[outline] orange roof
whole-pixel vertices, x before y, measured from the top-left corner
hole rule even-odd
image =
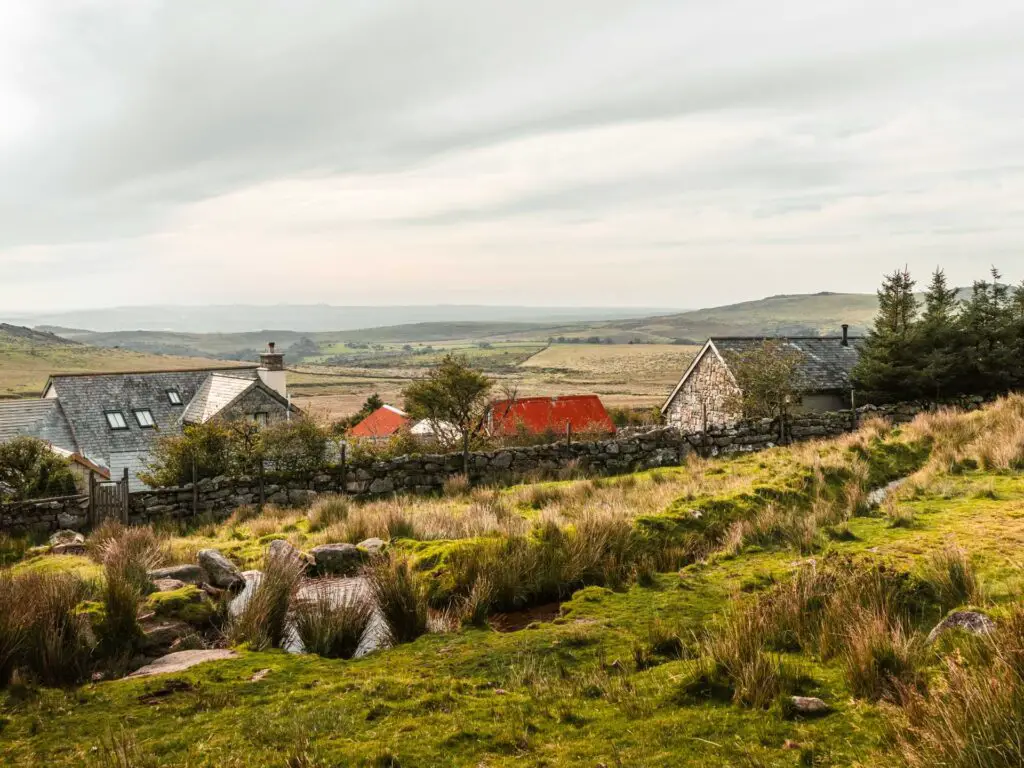
[[[360,438],[384,438],[392,436],[408,424],[410,420],[408,416],[398,408],[389,405],[385,405],[372,413],[349,431],[349,436]]]
[[[569,423],[573,432],[596,431],[615,433],[615,427],[601,401],[595,394],[558,397],[539,397],[497,401],[491,405],[490,425],[492,434],[514,435],[520,424],[535,435],[548,431],[563,433]]]

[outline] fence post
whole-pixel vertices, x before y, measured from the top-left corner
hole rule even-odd
[[[96,511],[95,488],[96,486],[95,473],[90,470],[88,476],[88,501],[87,522],[90,529],[96,526]]]
[[[341,441],[340,446],[341,492],[342,494],[347,493],[347,443]]]
[[[194,452],[191,457],[192,483],[192,507],[193,519],[197,517],[198,505],[197,471]]]
[[[258,511],[262,512],[265,502],[264,477],[264,468],[263,457],[260,455],[258,462]]]
[[[567,447],[571,447],[572,443],[572,427],[571,422],[567,421],[566,424],[566,443]]]
[[[122,521],[126,526],[129,522],[129,470],[126,466],[123,471],[123,477],[120,484],[121,488],[122,517]]]

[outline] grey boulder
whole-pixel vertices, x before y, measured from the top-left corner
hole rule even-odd
[[[312,556],[302,552],[295,547],[286,540],[282,539],[278,539],[270,542],[268,549],[268,553],[271,558],[284,558],[297,560],[308,566],[314,565],[315,561]]]
[[[345,543],[324,544],[314,548],[310,552],[314,559],[318,572],[324,574],[348,576],[357,573],[364,561],[364,555],[356,545]]]
[[[208,581],[207,575],[203,568],[198,565],[192,564],[186,564],[167,567],[154,570],[149,572],[148,575],[151,581],[155,582],[159,580],[171,579],[189,584],[199,585]]]
[[[231,590],[244,587],[245,582],[239,569],[221,553],[215,549],[205,549],[198,553],[198,564],[205,571],[209,578],[209,583],[218,588]]]
[[[791,716],[808,718],[815,717],[821,717],[831,712],[829,705],[819,698],[812,697],[792,696],[789,701],[789,712]]]
[[[356,545],[358,549],[363,550],[372,555],[381,554],[387,545],[382,539],[376,537],[372,537],[363,541]]]
[[[942,635],[950,631],[958,629],[973,635],[987,635],[995,629],[995,624],[986,614],[976,611],[954,611],[945,617],[929,634],[927,640],[928,645],[935,642]]]
[[[84,535],[75,531],[64,529],[56,532],[49,537],[49,544],[54,547],[62,545],[84,545],[86,541]]]

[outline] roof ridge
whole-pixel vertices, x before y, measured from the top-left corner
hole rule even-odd
[[[232,371],[259,370],[259,365],[254,363],[234,366],[226,366],[140,370],[110,371],[95,371],[59,372],[50,374],[50,379],[59,378],[138,375],[205,372],[214,373]]]

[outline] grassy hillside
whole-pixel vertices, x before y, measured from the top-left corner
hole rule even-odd
[[[62,372],[149,370],[192,368],[210,365],[210,360],[194,357],[158,355],[120,349],[104,349],[74,342],[51,334],[8,325],[0,325],[0,397],[34,396],[40,394],[48,376],[53,373]]]
[[[459,491],[434,499],[400,498],[347,506],[326,499],[309,510],[272,510],[186,531],[165,540],[168,560],[190,561],[201,547],[217,546],[243,568],[258,565],[269,540],[286,538],[299,548],[375,535],[391,539],[392,557],[408,558],[420,588],[438,614],[433,632],[354,661],[240,649],[240,657],[149,680],[109,681],[60,690],[22,684],[0,695],[0,761],[6,765],[265,766],[723,766],[1012,766],[1024,762],[1018,727],[1024,712],[1020,651],[1024,633],[1019,552],[1024,541],[1023,400],[1017,397],[972,415],[933,414],[899,430],[874,421],[846,438],[614,478]],[[989,614],[995,629],[984,639],[957,630],[930,644],[924,638],[948,611],[969,606]],[[820,697],[827,711],[804,716],[794,709],[793,694]],[[867,491],[903,477],[907,480],[878,507],[867,502]],[[15,566],[15,572],[45,571],[47,554]],[[491,620],[459,626],[468,605]],[[89,559],[69,557],[52,567],[96,567]]]

